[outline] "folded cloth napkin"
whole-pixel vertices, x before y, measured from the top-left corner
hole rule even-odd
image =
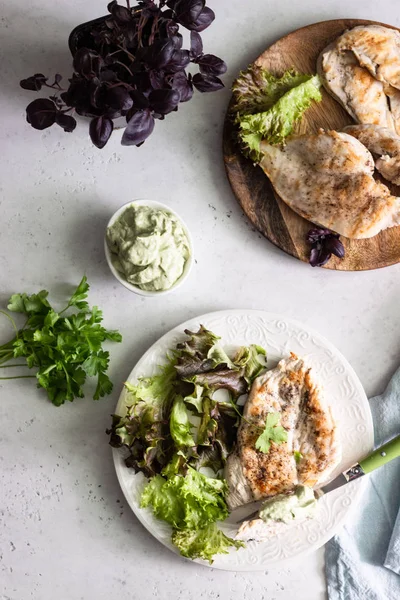
[[[350,519],[337,536],[327,543],[325,553],[325,567],[329,600],[400,600],[400,457],[366,476],[368,480],[365,493]],[[375,446],[379,446],[400,433],[400,367],[392,379],[383,395],[370,399],[370,405],[374,423]]]

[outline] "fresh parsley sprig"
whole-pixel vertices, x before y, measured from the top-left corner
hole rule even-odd
[[[45,389],[51,402],[58,407],[67,400],[72,401],[77,397],[84,397],[83,386],[87,377],[97,377],[97,385],[92,399],[96,400],[112,392],[112,383],[106,373],[109,362],[109,352],[102,349],[103,341],[121,342],[122,337],[119,332],[105,329],[100,323],[103,319],[102,312],[95,306],[91,309],[86,299],[90,288],[85,275],[63,310],[57,313],[47,300],[48,292],[43,290],[36,294],[13,294],[7,307],[9,311],[25,314],[27,318],[25,325],[19,331],[11,316],[1,311],[12,323],[16,334],[9,342],[0,347],[0,368],[23,366],[37,369],[36,375],[19,375],[11,377],[1,377],[1,380],[31,377],[36,377],[38,386]],[[26,363],[7,364],[11,359],[25,359]]]
[[[265,427],[263,431],[257,439],[255,445],[256,449],[264,453],[268,453],[271,445],[271,441],[275,442],[276,444],[280,444],[287,441],[287,431],[283,427],[279,425],[280,419],[280,415],[277,411],[276,413],[268,413],[266,419]]]

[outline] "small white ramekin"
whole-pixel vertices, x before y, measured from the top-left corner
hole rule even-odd
[[[112,216],[107,225],[104,240],[104,247],[106,259],[109,267],[115,278],[127,289],[141,296],[158,296],[166,294],[176,290],[188,277],[192,267],[193,261],[193,242],[189,231],[186,225],[180,216],[168,206],[159,202],[143,199],[137,199],[122,205]],[[125,280],[121,273],[115,267],[112,262],[111,253],[107,243],[107,230],[119,217],[131,205],[146,206],[156,209],[162,209],[167,211],[177,218],[182,225],[188,239],[190,252],[188,260],[186,261],[182,275],[172,287],[166,290],[156,291],[149,291],[143,290]]]

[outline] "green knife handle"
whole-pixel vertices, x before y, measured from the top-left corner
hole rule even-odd
[[[378,468],[382,466],[395,458],[400,457],[400,434],[384,445],[380,447],[375,450],[368,456],[359,462],[365,474],[369,473]]]

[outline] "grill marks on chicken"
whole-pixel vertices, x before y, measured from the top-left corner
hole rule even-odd
[[[364,124],[362,125],[355,125],[344,128],[344,132],[355,137],[376,157],[375,162],[375,167],[387,180],[392,182],[397,185],[400,185],[400,136],[388,129],[370,124]]]
[[[374,124],[391,129],[400,134],[400,32],[380,26],[370,25],[357,27],[346,32],[325,48],[320,55],[317,62],[317,69],[325,88],[345,109],[356,122]]]
[[[339,51],[351,50],[356,57],[359,63],[363,66],[378,80],[394,87],[400,90],[400,32],[394,29],[389,28],[377,25],[370,25],[366,26],[358,26],[346,32],[337,39],[337,47]]]
[[[282,360],[275,369],[269,371],[255,380],[244,410],[244,417],[238,432],[236,452],[228,458],[225,473],[229,488],[228,505],[231,509],[253,501],[292,491],[296,485],[302,484],[313,487],[326,478],[339,461],[340,455],[336,429],[330,410],[325,404],[322,392],[303,360],[292,354],[290,358]],[[265,424],[269,412],[280,412],[280,425],[287,430],[287,441],[279,444],[272,442],[268,453],[263,453],[255,449],[255,443]],[[297,463],[294,454],[295,450],[303,455]]]
[[[317,69],[325,88],[343,107],[356,122],[363,123],[372,123],[395,130],[395,120],[389,105],[382,82],[378,81],[364,68],[360,66],[354,54],[350,51],[340,52],[335,42],[327,47],[320,56],[317,63]],[[400,120],[398,124],[400,131]]]
[[[332,131],[327,132],[321,131],[317,134],[300,136],[289,139],[285,147],[273,146],[264,141],[260,145],[264,156],[260,164],[279,196],[296,212],[310,221],[332,230],[349,238],[366,238],[374,236],[384,229],[400,224],[400,199],[391,195],[388,187],[373,178],[374,164],[372,155],[358,140],[349,134]]]

